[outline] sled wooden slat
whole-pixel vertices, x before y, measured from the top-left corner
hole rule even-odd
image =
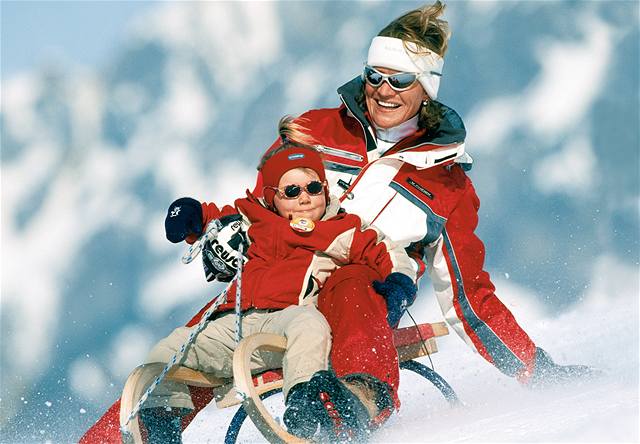
[[[397,349],[400,362],[413,359],[438,352],[435,337],[447,335],[448,331],[446,324],[442,323],[423,324],[418,325],[419,333],[414,326],[394,330],[394,343]],[[269,370],[253,377],[253,382],[258,396],[274,389],[282,388],[283,384],[281,368],[276,370]],[[233,382],[224,385],[214,386],[214,398],[219,409],[231,407],[241,403],[233,384]],[[191,369],[190,372],[199,373]],[[190,384],[188,380],[183,380],[188,384]]]
[[[448,334],[448,329],[444,322],[430,324],[428,323],[418,325],[418,330],[413,326],[394,330],[394,340],[401,362],[434,353],[438,351],[436,342],[434,338]],[[225,379],[184,367],[177,367],[168,373],[167,378],[179,382],[183,382],[192,386],[213,388],[217,408],[231,407],[241,403],[233,384],[233,379]],[[282,388],[282,369],[269,370],[253,377],[253,381],[256,388],[256,393],[260,395],[274,389]]]
[[[413,326],[394,330],[394,343],[396,347],[419,344],[423,339],[427,340],[431,338],[448,335],[448,328],[444,322],[432,323],[419,324],[417,327]]]
[[[410,327],[394,330],[394,343],[396,346],[400,362],[403,362],[430,354],[436,353],[438,350],[435,338],[448,334],[448,328],[444,322],[429,324],[421,324],[416,327]]]
[[[411,345],[397,347],[398,356],[400,362],[402,362],[410,360],[435,353],[438,351],[436,342],[434,338],[430,338],[421,343],[409,344]]]
[[[306,442],[295,436],[290,434],[273,418],[260,399],[252,378],[250,364],[251,355],[255,350],[262,349],[278,352],[285,352],[287,343],[286,338],[278,335],[266,333],[258,333],[245,338],[241,341],[233,356],[233,368],[235,388],[242,402],[244,408],[256,427],[270,443],[302,443]]]
[[[225,379],[184,367],[177,367],[168,372],[167,379],[197,387],[212,388],[217,408],[226,408],[242,403],[255,425],[271,443],[297,443],[304,442],[287,432],[273,419],[260,400],[259,395],[283,387],[282,369],[269,370],[256,375],[250,375],[250,354],[259,349],[283,353],[286,348],[286,338],[277,335],[262,333],[243,338],[234,354],[234,378]],[[448,334],[448,328],[444,322],[438,323],[426,323],[394,330],[394,342],[401,362],[406,361],[437,352],[436,338]],[[121,400],[121,418],[126,418],[141,395],[161,371],[164,364],[146,364],[133,370],[125,385]],[[142,443],[137,416],[131,422],[128,428],[132,433],[133,442]]]
[[[434,353],[438,351],[436,343],[433,338],[448,335],[448,328],[444,322],[428,324],[418,324],[418,332],[414,326],[394,330],[394,343],[399,353],[401,361],[412,359],[426,355],[422,342],[423,339],[429,353]],[[179,382],[183,382],[192,386],[201,387],[218,388],[233,384],[233,380],[229,378],[220,378],[208,373],[201,372],[185,367],[177,367],[168,373],[167,378]],[[259,394],[281,387],[278,383],[282,377],[281,369],[268,370],[252,378]]]
[[[230,383],[233,380],[229,378],[220,378],[207,373],[201,372],[185,367],[176,367],[167,373],[167,379],[185,383],[192,386],[199,387],[212,388],[222,386]]]
[[[120,401],[120,424],[124,423],[140,398],[153,381],[163,370],[165,364],[159,363],[151,363],[153,364],[142,365],[133,370],[126,381]],[[128,424],[128,430],[130,434],[122,437],[124,444],[138,444],[143,442],[140,427],[138,415],[135,415]]]

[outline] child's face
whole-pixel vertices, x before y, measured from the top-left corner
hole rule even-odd
[[[283,190],[289,185],[298,185],[301,189],[300,194],[295,198],[290,199],[282,196],[280,192],[277,192],[274,198],[274,204],[279,215],[287,218],[294,219],[298,217],[302,217],[317,221],[323,216],[326,208],[326,199],[324,189],[319,195],[309,195],[305,188],[311,181],[321,181],[315,172],[297,168],[288,171],[281,176],[278,186],[279,190]]]

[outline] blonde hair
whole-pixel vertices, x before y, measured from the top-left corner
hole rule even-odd
[[[383,36],[397,38],[407,42],[413,42],[419,47],[424,47],[434,52],[443,57],[448,47],[448,41],[451,35],[447,21],[441,19],[440,16],[444,13],[445,5],[439,0],[437,0],[433,5],[426,5],[408,12],[395,19],[379,32],[378,36]]]
[[[267,160],[282,151],[290,148],[301,147],[317,151],[314,145],[316,143],[313,137],[308,134],[308,129],[301,123],[305,121],[305,119],[298,118],[296,121],[291,115],[285,115],[280,120],[278,124],[278,132],[282,142],[280,146],[270,150],[264,154],[259,163],[257,169],[260,170]]]
[[[307,133],[308,129],[301,123],[307,119],[300,118],[296,120],[291,115],[285,115],[280,120],[278,124],[278,132],[284,144],[288,141],[295,145],[308,147],[314,144],[315,140]]]

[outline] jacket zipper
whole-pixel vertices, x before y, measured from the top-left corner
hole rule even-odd
[[[364,157],[358,154],[348,152],[348,151],[341,150],[334,148],[329,147],[322,145],[315,145],[314,147],[319,151],[326,154],[330,155],[360,162],[364,161]]]
[[[368,163],[363,167],[358,175],[347,190],[346,190],[340,198],[340,202],[343,202],[345,198],[350,195],[353,196],[353,193],[351,192],[355,186],[363,176],[366,170],[372,165],[382,158],[371,161],[371,162]]]

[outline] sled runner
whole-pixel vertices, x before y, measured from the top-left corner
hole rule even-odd
[[[260,349],[281,352],[286,349],[286,339],[281,336],[265,333],[250,335],[243,339],[234,353],[233,366],[233,379],[223,379],[187,368],[178,366],[169,371],[166,377],[172,380],[183,382],[196,390],[204,390],[209,393],[204,399],[215,400],[218,408],[225,408],[242,404],[231,421],[225,437],[225,444],[235,443],[242,424],[248,415],[261,433],[270,443],[291,443],[304,441],[288,433],[271,415],[263,404],[262,400],[281,391],[283,383],[281,369],[270,370],[254,375],[250,372],[250,358],[253,352]],[[400,368],[410,370],[424,377],[435,385],[449,403],[455,404],[459,402],[455,392],[441,376],[431,368],[413,359],[437,352],[436,337],[448,335],[446,323],[430,323],[394,330],[394,341],[400,360]],[[147,364],[136,368],[127,379],[120,402],[120,423],[125,423],[140,398],[164,368],[164,364]],[[145,432],[136,416],[130,419],[122,435],[123,443],[143,443]]]

